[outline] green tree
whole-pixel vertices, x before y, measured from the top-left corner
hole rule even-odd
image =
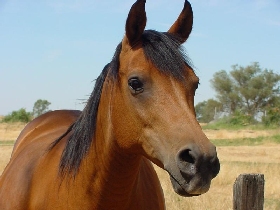
[[[32,117],[32,113],[28,112],[27,112],[25,108],[22,108],[17,111],[13,111],[13,112],[5,116],[2,120],[2,122],[22,122],[26,123],[31,121]]]
[[[266,108],[264,114],[262,118],[263,123],[268,126],[272,125],[276,125],[279,126],[280,124],[280,97],[274,99]]]
[[[37,117],[49,111],[49,106],[51,103],[46,100],[39,99],[34,103],[33,110],[33,116],[36,117]]]
[[[212,86],[216,92],[216,96],[218,100],[222,105],[223,103],[223,111],[225,112],[232,113],[237,109],[240,107],[240,99],[235,89],[234,81],[233,80],[230,76],[225,70],[221,70],[221,71],[215,73],[212,80],[210,80]]]
[[[254,116],[259,112],[264,112],[265,108],[279,97],[280,91],[279,87],[280,75],[275,73],[271,70],[263,69],[260,68],[259,64],[256,62],[251,65],[244,67],[236,65],[232,66],[232,70],[228,73],[223,70],[215,73],[211,82],[212,86],[216,92],[218,101],[223,105],[223,110],[231,114],[237,111],[241,111],[245,114],[249,115]]]
[[[206,123],[213,121],[215,118],[215,114],[216,116],[219,112],[220,113],[222,105],[221,103],[213,99],[209,99],[209,100],[198,103],[195,107],[196,113],[197,118],[199,122]]]

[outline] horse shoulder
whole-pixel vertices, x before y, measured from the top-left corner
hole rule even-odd
[[[50,181],[46,174],[56,174],[59,158],[51,158],[50,153],[54,156],[59,156],[62,151],[61,146],[59,148],[60,151],[52,151],[48,152],[48,149],[53,141],[65,132],[70,125],[77,119],[80,113],[79,111],[61,110],[62,111],[53,111],[45,114],[35,119],[28,124],[25,127],[17,139],[10,161],[3,172],[0,178],[0,210],[11,209],[29,209],[30,205],[30,197],[33,197],[34,193],[33,189],[37,189],[39,185],[43,187],[42,179],[46,182]],[[38,177],[37,174],[41,175],[40,179],[33,177]],[[51,159],[47,161],[46,158]],[[49,169],[53,171],[46,171]]]
[[[14,146],[12,155],[14,154],[16,149],[22,144],[26,144],[33,141],[43,135],[49,134],[51,132],[62,132],[61,134],[77,119],[81,112],[77,110],[58,110],[54,111],[48,112],[36,118],[26,125],[24,129],[21,132],[16,141]],[[55,140],[53,139],[47,138],[51,140],[49,141]]]

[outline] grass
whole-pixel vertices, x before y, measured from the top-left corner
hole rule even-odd
[[[280,169],[280,129],[268,130],[263,126],[255,125],[253,126],[247,126],[235,127],[227,130],[221,126],[219,128],[204,130],[209,139],[217,146],[217,151],[221,164],[221,169],[219,174],[212,182],[210,190],[201,196],[189,198],[182,197],[176,194],[173,189],[167,172],[155,166],[156,171],[158,175],[165,195],[166,210],[179,210],[183,209],[196,210],[232,210],[232,190],[235,179],[242,173],[259,173],[264,174],[265,182],[265,198],[264,209],[269,210],[280,210],[280,195],[279,191],[280,187],[279,177]],[[9,161],[15,139],[24,126],[24,124],[0,124],[0,175]]]
[[[266,126],[262,124],[258,124],[242,125],[235,125],[219,123],[212,123],[201,126],[203,129],[218,130],[222,129],[231,130],[240,130],[244,129],[257,130],[265,130],[272,129],[276,129],[280,126],[270,125],[272,126]]]
[[[254,138],[244,138],[226,139],[212,139],[211,142],[217,146],[251,146],[262,145],[272,143],[280,144],[280,136],[278,133],[277,135],[269,136],[261,136]]]
[[[240,124],[236,124],[230,123],[230,122],[229,118],[223,118],[215,122],[202,125],[202,128],[205,129],[218,130],[222,129],[231,130],[240,130],[244,129],[257,130],[262,130],[275,129],[279,128],[279,125],[273,124],[267,125],[257,122],[252,123],[250,124],[246,123]]]
[[[280,209],[280,193],[279,195],[280,183],[277,174],[279,174],[280,168],[280,134],[279,130],[266,127],[261,125],[254,125],[252,126],[244,126],[240,127],[236,126],[226,130],[226,126],[213,130],[205,130],[206,135],[209,134],[211,141],[217,146],[217,150],[221,165],[221,170],[217,177],[213,181],[209,192],[201,196],[194,198],[184,198],[180,197],[174,193],[167,177],[163,177],[162,172],[157,169],[165,194],[167,209],[171,209],[212,210],[228,210],[232,209],[232,190],[235,179],[241,174],[246,173],[259,173],[264,174],[265,180],[265,194],[264,209],[273,210]],[[223,128],[225,130],[219,130]]]
[[[200,196],[191,198],[186,198],[178,196],[173,190],[167,175],[162,169],[155,168],[160,178],[163,189],[165,194],[166,204],[168,210],[177,210],[181,209],[200,210],[232,210],[233,194],[233,186],[234,182],[239,175],[245,173],[259,173],[264,174],[265,180],[265,194],[264,209],[271,210],[275,210],[279,209],[280,201],[279,191],[280,187],[280,183],[276,174],[280,169],[280,163],[266,163],[254,162],[244,162],[234,161],[234,156],[231,157],[232,161],[223,161],[223,156],[221,156],[221,170],[217,177],[213,181],[210,190],[206,193]]]
[[[13,146],[15,142],[14,140],[7,140],[3,141],[0,141],[0,146]]]
[[[12,140],[16,140],[21,130],[24,128],[25,124],[23,123],[0,123],[0,145],[6,144],[4,142],[4,141],[8,141],[10,144]]]

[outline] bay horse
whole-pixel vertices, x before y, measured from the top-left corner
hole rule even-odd
[[[52,111],[40,116],[29,123],[20,134],[15,144],[10,161],[3,172],[0,182],[0,210],[34,210],[55,209],[66,210],[113,209],[148,210],[165,209],[163,192],[158,178],[153,167],[153,163],[165,170],[170,176],[172,186],[177,194],[188,197],[200,195],[208,191],[212,179],[218,174],[220,166],[215,147],[204,134],[195,117],[194,102],[194,97],[199,81],[188,58],[184,53],[181,44],[185,42],[192,30],[193,18],[192,8],[189,2],[185,1],[184,7],[178,18],[168,31],[163,33],[152,30],[144,30],[146,23],[145,0],[137,0],[131,8],[126,21],[124,38],[117,47],[111,62],[106,65],[96,81],[94,89],[83,111],[67,110]]]

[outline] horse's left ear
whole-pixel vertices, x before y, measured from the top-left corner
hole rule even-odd
[[[170,33],[175,35],[179,38],[182,43],[186,41],[190,34],[192,30],[193,22],[193,13],[191,5],[187,0],[185,0],[184,8],[178,18],[168,31]]]
[[[137,0],[132,6],[128,15],[126,22],[126,36],[128,40],[130,46],[132,46],[139,41],[144,31],[146,24],[147,19],[146,17],[145,6],[146,0]]]

